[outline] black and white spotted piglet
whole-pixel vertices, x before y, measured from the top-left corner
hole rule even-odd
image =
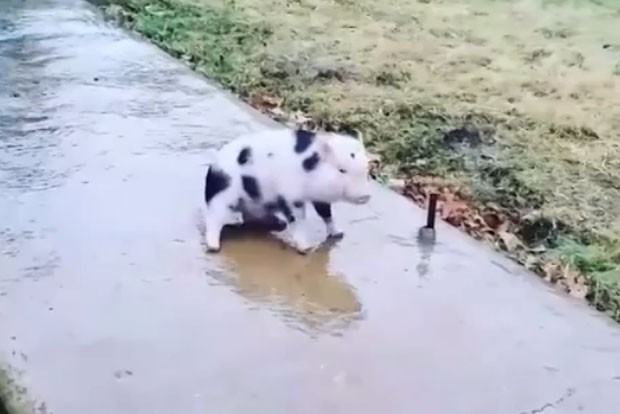
[[[294,247],[301,253],[306,253],[312,249],[305,231],[306,204],[311,203],[326,225],[329,237],[343,236],[332,221],[331,204],[340,201],[356,204],[366,204],[370,198],[368,170],[368,159],[360,136],[356,137],[332,133],[315,133],[302,130],[281,129],[257,132],[240,137],[224,145],[218,152],[206,175],[205,191],[206,211],[206,241],[208,250],[217,252],[220,248],[220,236],[222,228],[240,214],[246,217],[261,218],[276,218],[282,225],[281,229],[289,231]]]

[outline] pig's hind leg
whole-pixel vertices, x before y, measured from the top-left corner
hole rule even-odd
[[[223,228],[227,221],[224,209],[226,208],[224,204],[217,201],[208,206],[205,219],[206,235],[206,240],[207,250],[210,252],[218,252],[221,247],[221,233]]]
[[[236,191],[230,176],[223,171],[215,168],[209,168],[206,178],[205,185],[205,197],[206,209],[205,214],[206,240],[207,250],[211,252],[216,252],[220,250],[221,246],[221,233],[224,226],[235,219],[235,214],[234,207],[238,202],[238,191]]]
[[[319,202],[312,202],[313,206],[318,215],[320,216],[324,223],[326,227],[328,238],[339,239],[344,236],[344,232],[339,229],[334,223],[331,207],[331,203]]]

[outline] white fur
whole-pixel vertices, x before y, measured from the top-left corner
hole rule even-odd
[[[234,220],[235,213],[229,207],[237,204],[239,199],[243,200],[245,208],[243,214],[258,217],[264,214],[264,202],[274,200],[280,195],[286,200],[293,211],[296,220],[289,224],[287,228],[298,251],[307,253],[311,248],[304,231],[305,213],[305,204],[312,202],[332,203],[342,201],[354,204],[365,204],[369,199],[368,160],[363,143],[360,139],[333,133],[318,133],[311,147],[301,154],[294,152],[294,146],[296,141],[295,132],[289,129],[280,129],[253,133],[242,136],[226,144],[218,151],[210,168],[216,168],[226,173],[231,180],[228,188],[214,196],[206,210],[206,231],[207,247],[212,251],[219,250],[221,228],[226,224]],[[242,187],[242,174],[257,178],[261,193],[261,202],[253,203]],[[302,165],[303,160],[311,156],[316,151],[321,160],[315,169],[306,172]],[[251,151],[249,162],[239,166],[238,157],[242,149],[250,147]],[[325,222],[329,236],[341,234],[331,220]],[[304,203],[304,208],[293,208],[292,203],[299,200]],[[283,219],[282,213],[276,215]]]

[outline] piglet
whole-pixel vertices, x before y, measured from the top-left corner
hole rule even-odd
[[[328,132],[312,132],[300,129],[279,129],[252,133],[239,137],[220,148],[206,174],[204,194],[206,206],[205,220],[207,249],[212,252],[220,251],[221,231],[224,225],[239,218],[271,221],[275,220],[279,231],[288,231],[295,249],[303,254],[312,250],[305,228],[306,206],[310,203],[325,223],[328,237],[342,237],[343,233],[338,229],[333,220],[331,208],[332,203],[342,201],[359,205],[366,204],[370,200],[369,161],[360,134],[346,135]]]

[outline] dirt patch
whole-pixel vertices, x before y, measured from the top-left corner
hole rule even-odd
[[[267,0],[259,3],[248,0],[126,0],[107,9],[108,14],[280,121],[306,124],[311,127],[338,129],[356,128],[364,131],[369,146],[382,161],[374,173],[377,178],[395,177],[407,182],[402,191],[417,201],[433,187],[433,180],[442,180],[445,209],[452,211],[444,218],[471,234],[486,239],[552,281],[561,283],[572,293],[585,283],[588,287],[587,299],[620,320],[620,240],[620,132],[620,49],[613,43],[620,9],[613,1],[573,1],[523,0],[512,2],[449,0],[385,0],[381,1]]]

